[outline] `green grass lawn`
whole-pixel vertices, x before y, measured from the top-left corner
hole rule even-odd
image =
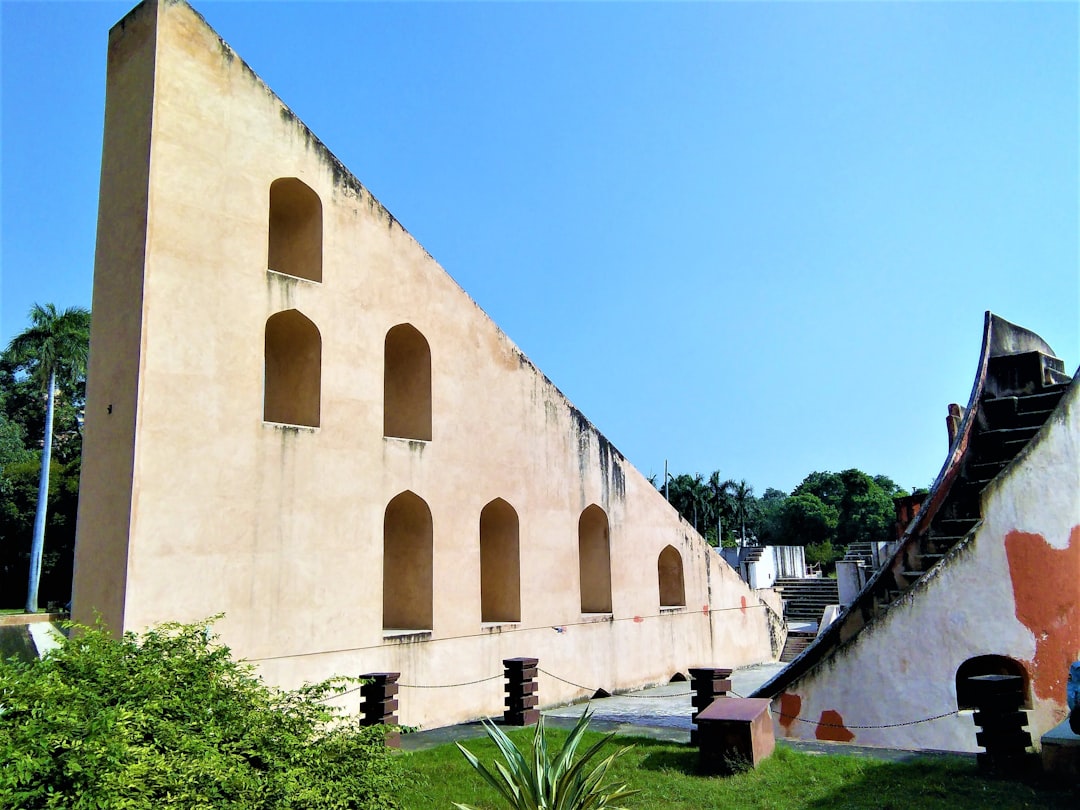
[[[932,758],[899,764],[852,756],[814,755],[781,747],[756,770],[729,777],[704,777],[696,774],[697,748],[645,738],[619,737],[611,745],[634,745],[631,751],[616,761],[613,777],[643,792],[627,801],[627,807],[643,810],[736,810],[744,808],[841,810],[845,808],[872,808],[876,810],[975,808],[993,810],[1008,808],[1080,808],[1080,790],[982,778],[971,760]],[[407,769],[415,775],[412,786],[401,796],[406,810],[450,809],[454,800],[485,810],[504,808],[493,790],[471,769],[453,744],[432,749],[402,754]],[[486,738],[465,743],[486,765],[496,758],[495,748]],[[532,728],[509,732],[516,744],[526,751],[532,739]],[[549,747],[561,746],[567,732],[548,728]],[[590,732],[579,750],[584,750],[603,735]]]

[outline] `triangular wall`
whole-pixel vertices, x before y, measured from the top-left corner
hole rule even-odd
[[[75,619],[90,622],[97,611],[116,631],[225,613],[217,628],[238,655],[256,662],[269,680],[290,686],[336,674],[401,671],[401,721],[429,725],[502,712],[502,658],[537,656],[547,674],[540,682],[542,705],[584,696],[580,685],[614,689],[661,681],[693,665],[734,666],[773,658],[770,610],[536,368],[396,221],[187,4],[160,0],[139,5],[110,34],[107,100],[74,602]],[[447,690],[411,688],[478,681]]]

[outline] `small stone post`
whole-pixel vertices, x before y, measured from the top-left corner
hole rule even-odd
[[[731,682],[728,677],[732,672],[731,668],[700,667],[689,669],[693,694],[692,701],[693,712],[692,716],[691,745],[699,745],[699,731],[696,723],[698,715],[711,704],[717,697],[726,697],[728,692],[731,688]]]
[[[518,726],[532,725],[539,720],[538,699],[536,678],[538,673],[538,659],[534,658],[518,657],[503,660],[506,683],[505,690],[506,692],[504,718],[505,725]]]
[[[396,713],[399,703],[395,696],[399,690],[398,680],[400,673],[394,672],[367,673],[360,677],[368,681],[361,686],[363,719],[359,722],[363,725],[375,725],[382,724],[390,726],[398,726]],[[386,744],[390,747],[400,747],[400,736],[398,731],[393,730],[386,735]]]
[[[1031,734],[1023,728],[1027,725],[1027,714],[1022,709],[1024,698],[1023,691],[1024,679],[1017,675],[981,675],[968,678],[971,689],[972,702],[977,706],[973,718],[976,726],[983,729],[976,734],[976,742],[986,750],[977,755],[979,767],[984,773],[996,775],[1010,775],[1019,774],[1030,766],[1032,758],[1025,750],[1032,745]]]

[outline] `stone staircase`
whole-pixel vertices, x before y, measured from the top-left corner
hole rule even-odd
[[[981,523],[981,492],[1023,449],[1047,420],[1066,390],[1070,380],[1060,359],[1038,352],[989,359],[988,377],[991,381],[978,405],[973,432],[959,475],[933,519],[918,537],[918,543],[909,546],[900,566],[895,565],[877,581],[873,603],[873,616],[877,616],[903,595],[927,572],[947,556],[951,549],[970,535]]]
[[[854,542],[849,545],[843,558],[844,561],[857,561],[862,562],[867,568],[874,568],[873,544],[869,541],[865,542]]]
[[[775,697],[825,660],[839,646],[850,641],[902,599],[917,598],[918,583],[938,565],[949,565],[952,550],[969,539],[981,524],[981,493],[1028,445],[1051,416],[1073,380],[1047,344],[1037,335],[987,313],[978,375],[966,410],[950,406],[950,451],[940,474],[898,541],[898,546],[890,560],[874,573],[851,605],[777,676],[754,692],[752,697]],[[864,559],[865,550],[853,545],[844,559]]]
[[[748,566],[759,561],[765,553],[765,546],[758,546],[750,549],[743,563],[744,565]]]
[[[813,642],[816,637],[816,633],[809,631],[789,631],[784,647],[779,659],[780,662],[785,663],[792,661],[808,647]]]
[[[783,577],[777,579],[774,588],[780,592],[784,601],[784,619],[789,622],[811,621],[816,623],[821,621],[823,612],[828,605],[838,604],[839,599],[837,580],[828,578],[795,578]]]

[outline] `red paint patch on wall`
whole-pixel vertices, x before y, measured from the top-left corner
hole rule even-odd
[[[747,607],[747,601],[745,596],[742,596],[741,599],[740,609],[743,614],[745,614]]]
[[[785,692],[780,695],[779,723],[789,737],[790,736],[791,728],[801,710],[801,705],[802,701],[799,695],[792,693]]]
[[[1036,637],[1036,652],[1030,668],[1033,688],[1037,697],[1065,704],[1068,669],[1080,647],[1080,605],[1078,577],[1080,570],[1080,524],[1072,528],[1067,549],[1056,549],[1049,545],[1041,535],[1013,530],[1006,535],[1005,544],[1015,600],[1015,615]]]
[[[815,733],[816,739],[825,741],[844,742],[849,742],[855,739],[855,734],[845,727],[842,716],[836,710],[825,710],[821,714]]]
[[[702,610],[703,614],[708,615],[709,611],[709,606],[705,604],[702,608]]]
[[[636,623],[641,623],[645,620],[640,616],[634,616],[632,620]]]

